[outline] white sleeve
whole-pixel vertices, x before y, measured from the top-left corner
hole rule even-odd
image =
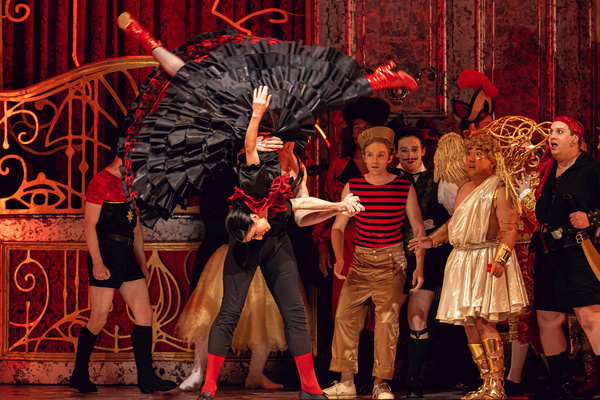
[[[456,184],[449,182],[440,180],[438,187],[438,202],[446,208],[447,212],[451,215],[453,214],[456,195],[457,195],[458,187]]]

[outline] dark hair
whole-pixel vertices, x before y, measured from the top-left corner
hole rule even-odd
[[[382,126],[386,121],[390,111],[390,107],[388,103],[382,99],[369,97],[359,97],[356,102],[346,104],[343,114],[344,120],[351,130],[356,119],[361,119],[371,123],[375,126]]]
[[[386,126],[394,131],[394,141],[393,146],[397,151],[398,141],[403,138],[413,136],[417,138],[420,142],[423,149],[425,145],[424,142],[425,141],[424,136],[421,132],[418,131],[410,125],[405,123],[402,115],[398,115],[398,116],[390,121]]]
[[[237,199],[233,204],[231,209],[226,218],[225,223],[227,231],[237,240],[241,242],[245,241],[246,235],[254,223],[251,218],[251,211],[242,200]]]
[[[352,157],[356,150],[356,144],[353,138],[353,127],[356,119],[361,119],[372,124],[374,126],[381,126],[385,124],[390,112],[390,105],[382,99],[370,97],[359,97],[355,103],[347,103],[343,112],[343,117],[348,129],[346,132],[342,131],[341,138],[343,143],[342,156],[347,157]]]
[[[476,126],[477,125],[483,120],[488,117],[492,118],[491,117],[491,115],[488,111],[484,110],[481,110],[473,121],[463,120],[461,120],[460,127],[461,132],[462,132],[469,129],[470,124],[472,123]]]

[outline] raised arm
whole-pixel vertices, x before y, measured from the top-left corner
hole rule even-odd
[[[256,144],[260,122],[265,111],[267,110],[271,97],[268,93],[268,88],[265,86],[261,86],[253,90],[253,109],[250,121],[246,131],[245,142],[246,164],[248,165],[259,164],[260,160],[259,159]]]

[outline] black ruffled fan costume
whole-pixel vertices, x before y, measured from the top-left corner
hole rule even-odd
[[[268,131],[286,141],[294,141],[302,145],[306,144],[307,138],[315,134],[315,116],[332,109],[343,107],[345,103],[373,93],[370,85],[353,59],[329,47],[290,42],[239,34],[233,30],[198,35],[189,43],[173,51],[186,63],[172,79],[160,68],[156,68],[146,81],[126,118],[121,139],[124,160],[123,185],[126,196],[147,226],[152,227],[159,218],[168,219],[177,205],[186,206],[190,192],[201,188],[203,180],[218,164],[225,163],[233,166],[237,164],[237,153],[244,145],[244,137],[252,112],[252,90],[259,86],[268,86],[271,97],[269,107],[261,122],[260,131]]]

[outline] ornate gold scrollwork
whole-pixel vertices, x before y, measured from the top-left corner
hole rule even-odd
[[[5,214],[65,214],[81,213],[86,183],[79,176],[86,176],[86,171],[92,169],[92,174],[87,174],[87,180],[100,171],[94,161],[90,166],[86,152],[96,154],[99,148],[109,148],[98,139],[99,121],[112,125],[116,129],[117,121],[103,105],[101,98],[109,98],[125,116],[128,108],[119,97],[107,78],[110,74],[125,75],[123,80],[131,87],[136,96],[139,92],[130,70],[156,66],[157,62],[151,57],[124,57],[92,63],[24,89],[0,92],[0,102],[3,112],[0,122],[0,134],[2,138],[2,153],[0,157],[0,175],[9,176],[12,172],[6,161],[15,160],[22,170],[23,177],[20,185],[11,195],[0,199],[0,207]],[[58,153],[64,155],[66,176],[64,181],[54,180],[41,171],[34,179],[27,180],[27,163],[22,156],[11,152],[12,146],[31,155],[47,156]],[[81,116],[78,126],[72,119],[76,114],[80,116],[93,115],[91,123]]]
[[[81,299],[81,291],[87,284],[79,279],[81,268],[87,268],[80,253],[87,250],[84,242],[2,242],[3,266],[1,278],[2,308],[1,314],[2,326],[0,345],[0,359],[58,360],[72,360],[77,339],[73,328],[87,324],[90,309],[88,299]],[[154,346],[167,345],[172,351],[156,351],[153,357],[157,360],[187,360],[192,358],[191,350],[186,342],[174,335],[174,325],[185,300],[180,280],[174,275],[174,269],[181,275],[189,263],[189,258],[198,247],[198,243],[178,242],[160,243],[145,243],[145,250],[150,253],[148,264],[150,272],[151,301],[154,312],[153,329],[155,333]],[[121,334],[121,327],[117,324],[103,328],[102,336],[109,337],[95,347],[101,352],[94,353],[95,359],[126,360],[132,359],[131,346],[125,347],[122,341],[129,337],[129,332]],[[161,256],[164,252],[183,252],[179,265],[166,265]],[[56,351],[66,342],[71,344],[68,351]],[[48,253],[53,253],[52,265],[48,265]],[[50,350],[40,351],[41,344]],[[128,318],[133,321],[133,317],[127,309]]]

